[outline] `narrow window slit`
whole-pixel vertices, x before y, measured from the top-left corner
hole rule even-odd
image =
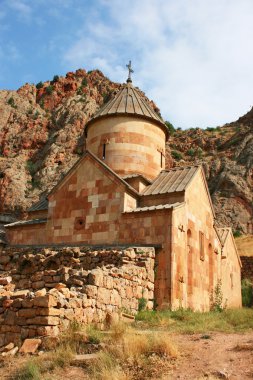
[[[106,154],[106,145],[104,142],[103,147],[103,154],[102,157],[104,161]]]

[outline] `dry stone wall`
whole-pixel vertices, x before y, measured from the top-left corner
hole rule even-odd
[[[74,247],[76,248],[38,249],[22,249],[8,248],[0,252],[0,347],[11,342],[19,345],[23,339],[38,336],[56,335],[72,321],[77,321],[83,323],[103,323],[110,318],[118,318],[119,313],[123,311],[134,314],[137,312],[139,299],[143,297],[147,300],[147,307],[152,309],[154,296],[154,264],[155,252],[154,248],[138,248],[93,250],[86,248]]]

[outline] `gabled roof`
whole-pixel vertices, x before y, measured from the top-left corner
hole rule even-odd
[[[16,221],[16,222],[5,225],[6,228],[11,227],[22,226],[26,225],[39,224],[46,223],[47,221],[47,219],[45,218],[41,219],[24,220]]]
[[[155,195],[169,193],[180,192],[184,191],[191,181],[201,166],[189,166],[187,167],[179,167],[173,168],[169,170],[163,170],[153,182],[150,186],[146,187],[141,194],[145,196],[150,195]]]
[[[186,203],[182,202],[175,202],[177,203],[169,204],[163,204],[151,206],[148,206],[138,207],[128,211],[123,212],[125,213],[132,213],[150,211],[154,211],[168,209],[174,209],[184,205]]]
[[[133,115],[139,117],[143,117],[147,119],[150,119],[160,125],[165,131],[168,136],[168,131],[166,126],[163,120],[149,105],[146,100],[138,89],[132,86],[131,82],[123,85],[120,91],[107,103],[101,108],[98,111],[89,121],[86,125],[85,129],[95,120],[100,118],[105,117],[116,115]]]
[[[45,198],[42,199],[32,205],[28,210],[28,212],[37,211],[47,210],[48,208],[48,200]]]
[[[61,179],[52,189],[48,195],[48,196],[54,193],[66,178],[67,177],[74,172],[75,169],[81,164],[84,159],[88,156],[93,160],[97,162],[101,167],[107,171],[116,178],[116,180],[124,184],[129,192],[135,195],[139,196],[139,193],[133,188],[123,179],[117,174],[108,166],[95,155],[87,149],[84,154],[70,169]]]
[[[141,174],[130,174],[122,177],[124,181],[130,180],[134,178],[139,178],[141,179],[148,184],[150,184],[153,182],[151,181]]]

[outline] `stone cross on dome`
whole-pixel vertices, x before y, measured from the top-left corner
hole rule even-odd
[[[132,83],[131,74],[135,72],[134,71],[132,68],[131,64],[131,60],[128,62],[130,63],[125,66],[128,68],[128,76],[127,83]]]

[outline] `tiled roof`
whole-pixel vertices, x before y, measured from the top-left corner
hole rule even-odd
[[[122,179],[126,181],[129,179],[136,178],[141,178],[143,179],[150,184],[151,182],[151,181],[141,174],[128,174],[130,175],[123,176]]]
[[[106,116],[127,114],[130,115],[142,116],[146,118],[154,120],[164,127],[167,131],[165,124],[161,117],[152,109],[145,99],[141,93],[137,88],[133,87],[131,83],[126,83],[122,88],[114,97],[99,110],[87,124],[86,126],[90,124],[94,120]]]
[[[181,202],[175,202],[177,203],[169,204],[163,204],[151,206],[138,207],[132,210],[126,211],[123,213],[134,213],[139,212],[150,211],[159,210],[176,208],[183,205],[185,203]]]
[[[184,191],[198,170],[200,166],[190,166],[188,167],[180,167],[162,171],[149,187],[147,187],[143,190],[142,195],[154,195],[167,193],[178,192]]]
[[[29,212],[32,211],[36,211],[47,210],[48,208],[48,200],[44,198],[45,199],[42,199],[37,202],[31,206],[28,210]]]
[[[5,225],[5,227],[13,227],[27,225],[35,224],[39,224],[46,223],[47,221],[47,219],[43,218],[45,219],[36,219],[19,221]]]

